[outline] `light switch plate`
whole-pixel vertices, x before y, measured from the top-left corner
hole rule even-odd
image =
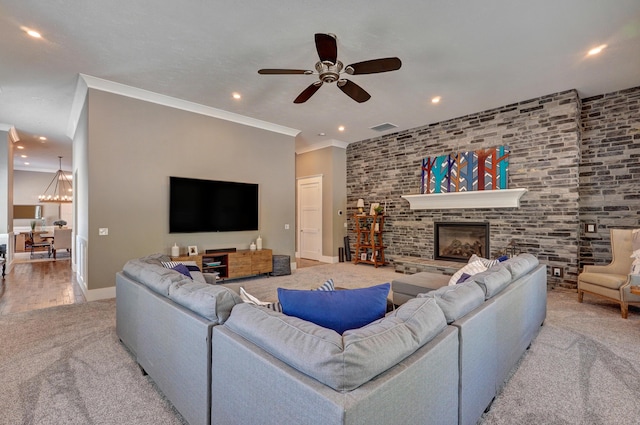
[[[108,235],[108,228],[99,228],[99,234],[100,236],[104,236]]]

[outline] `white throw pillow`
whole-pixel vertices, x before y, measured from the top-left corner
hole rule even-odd
[[[455,273],[450,279],[448,285],[453,285],[457,284],[459,279],[461,278],[463,274],[467,274],[471,276],[484,271],[487,270],[487,266],[484,265],[482,261],[478,260],[467,264]]]
[[[634,262],[633,260],[631,267],[630,274],[635,275],[640,275],[640,249],[638,249],[632,252],[631,258],[634,258]]]

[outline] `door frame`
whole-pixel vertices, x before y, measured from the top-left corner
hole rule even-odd
[[[320,257],[317,259],[321,262],[324,257],[322,249],[323,247],[323,213],[322,209],[323,205],[323,175],[321,174],[316,175],[300,177],[296,179],[296,229],[298,229],[296,236],[296,257],[301,259],[301,235],[302,231],[301,222],[301,203],[299,193],[300,185],[308,182],[316,181],[319,183],[320,191],[320,197],[319,201],[320,209],[320,221],[319,225],[320,243]]]

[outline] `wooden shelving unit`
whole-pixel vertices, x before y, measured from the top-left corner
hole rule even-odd
[[[356,214],[353,216],[356,226],[356,235],[355,254],[353,260],[354,264],[362,263],[369,264],[373,264],[375,267],[387,265],[384,254],[385,247],[383,243],[384,221],[384,214],[364,215]]]
[[[172,257],[172,261],[194,261],[204,273],[209,273],[218,272],[220,280],[244,277],[261,274],[267,274],[272,272],[272,249],[254,250],[241,250],[225,252],[206,253],[193,256]]]

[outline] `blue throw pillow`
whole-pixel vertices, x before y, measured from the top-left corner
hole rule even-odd
[[[187,266],[183,264],[177,264],[171,268],[176,271],[177,271],[186,276],[192,279],[188,266]]]
[[[390,282],[376,286],[349,290],[323,291],[290,290],[281,288],[277,288],[279,301],[282,305],[283,313],[292,316],[315,323],[320,326],[331,329],[341,334],[346,330],[360,328],[386,315],[387,299],[390,288]]]
[[[466,273],[462,273],[462,274],[458,280],[457,280],[456,284],[459,284],[464,282],[470,278],[471,276],[471,275]]]

